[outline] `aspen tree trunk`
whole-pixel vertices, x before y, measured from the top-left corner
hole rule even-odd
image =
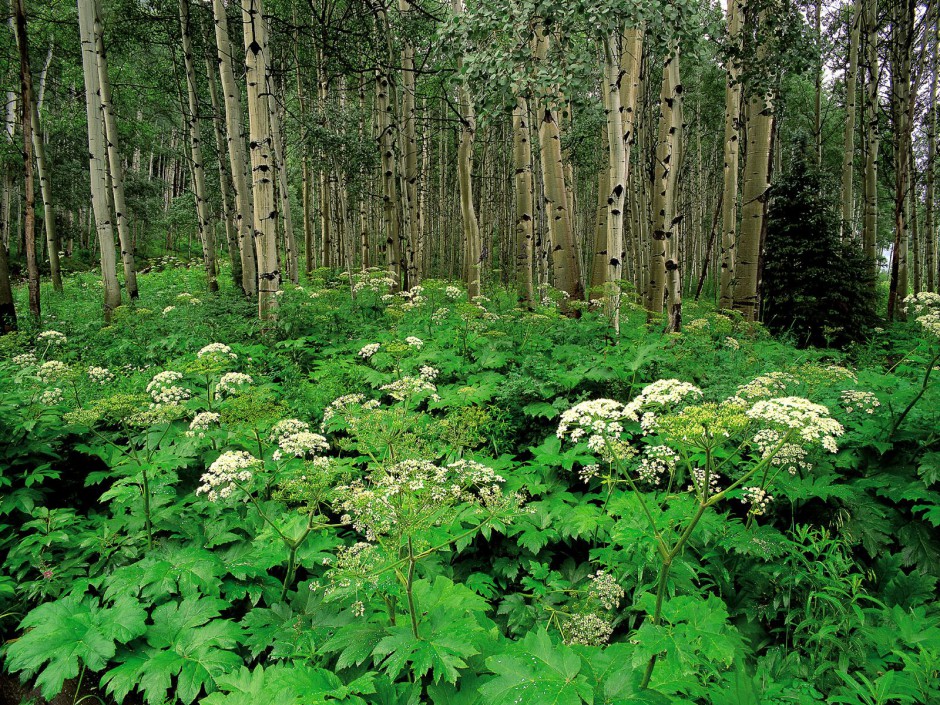
[[[615,333],[619,334],[620,284],[622,278],[623,250],[624,207],[626,188],[626,157],[623,107],[621,103],[621,82],[624,76],[620,71],[621,59],[617,35],[609,35],[604,41],[605,73],[605,105],[609,170],[607,196],[608,213],[606,235],[606,258],[607,262],[605,294],[607,298],[607,313]]]
[[[59,245],[56,233],[51,180],[46,156],[43,136],[40,126],[39,115],[36,100],[32,104],[32,138],[44,214],[44,228],[50,267],[50,272],[54,290],[60,293],[63,289],[59,253]]]
[[[369,225],[369,213],[365,196],[367,188],[365,170],[360,171],[360,180],[357,203],[359,216],[360,244],[360,266],[363,271],[367,270],[370,266]],[[365,89],[364,79],[359,85],[358,94],[359,115],[358,126],[358,135],[360,143],[365,143],[365,116],[366,112]]]
[[[19,56],[20,74],[20,99],[23,140],[23,151],[25,210],[24,226],[27,264],[29,309],[34,320],[39,321],[41,316],[40,297],[40,278],[36,248],[35,229],[35,197],[33,163],[34,156],[33,151],[33,110],[34,104],[32,78],[30,68],[26,14],[23,0],[14,0],[14,25]]]
[[[660,98],[660,114],[653,180],[651,244],[649,272],[650,280],[647,304],[648,311],[653,314],[663,313],[667,297],[675,298],[673,273],[670,268],[667,282],[667,266],[675,269],[677,277],[675,214],[676,210],[676,190],[681,132],[681,114],[678,109],[681,98],[681,87],[678,81],[678,50],[673,46],[665,60]],[[672,330],[673,314],[669,311],[669,325]]]
[[[906,294],[908,273],[907,268],[908,222],[906,210],[910,183],[910,154],[913,104],[911,86],[911,58],[913,39],[913,30],[916,7],[914,0],[902,0],[899,5],[892,7],[893,17],[891,36],[891,91],[893,126],[893,148],[895,156],[894,235],[887,315],[889,320],[903,316],[901,309]]]
[[[460,116],[460,139],[458,153],[458,181],[460,197],[460,206],[465,246],[465,269],[467,277],[468,296],[471,300],[481,294],[482,264],[482,245],[479,225],[474,205],[472,177],[473,150],[476,128],[476,121],[474,108],[467,86],[462,81],[458,86],[458,99]],[[455,15],[462,15],[464,11],[463,0],[452,0],[452,8]],[[458,74],[462,72],[463,58],[458,56],[457,63]],[[404,95],[407,107],[408,88],[406,84]],[[406,152],[406,176],[409,172],[408,159]],[[406,178],[410,189],[412,180]],[[404,0],[400,0],[402,4],[407,4]],[[406,106],[406,124],[408,119]]]
[[[116,272],[116,251],[109,202],[107,168],[107,147],[105,141],[105,129],[101,104],[95,28],[95,0],[78,0],[77,4],[82,54],[83,72],[85,87],[89,150],[89,164],[91,191],[91,199],[99,245],[102,276],[104,287],[104,318],[109,322],[113,310],[121,305],[122,299]]]
[[[878,37],[877,0],[860,0],[864,3],[866,72],[865,127],[865,163],[864,184],[863,250],[869,265],[869,276],[872,288],[876,288],[877,278],[877,254],[876,250],[878,207],[878,160],[880,145],[878,124],[880,111],[878,90],[879,72],[877,47]]]
[[[531,308],[534,302],[533,269],[534,222],[533,218],[532,177],[532,160],[529,124],[528,103],[524,97],[518,95],[513,113],[513,144],[516,232],[516,285],[518,302],[525,308]]]
[[[296,285],[299,281],[299,270],[297,260],[298,255],[290,205],[285,148],[282,137],[281,122],[283,111],[279,108],[276,96],[272,90],[269,100],[273,151],[278,181],[277,188],[279,197],[281,221],[283,225],[284,237],[285,259],[284,265],[288,279]]]
[[[96,0],[94,7],[95,14],[94,25],[99,81],[100,103],[103,117],[111,188],[115,211],[115,218],[128,296],[133,300],[139,296],[136,274],[135,256],[128,223],[128,215],[124,190],[124,170],[119,148],[118,128],[112,107],[112,100],[106,52],[103,41],[103,31],[100,0]]]
[[[273,317],[277,304],[276,292],[280,289],[281,277],[277,261],[277,229],[278,217],[274,168],[275,162],[269,101],[272,85],[270,73],[268,36],[261,0],[241,0],[246,66],[247,97],[252,178],[253,210],[254,214],[253,233],[257,263],[259,318],[266,319]]]
[[[722,223],[719,294],[719,308],[725,310],[732,309],[736,251],[738,185],[741,102],[741,85],[739,81],[740,70],[736,58],[728,62],[725,98],[724,152],[722,210]],[[741,44],[741,30],[745,7],[745,0],[728,0],[728,31],[731,44],[740,50]]]
[[[210,58],[207,52],[205,62],[211,107],[213,112],[212,125],[218,159],[218,167],[223,217],[226,236],[226,243],[231,265],[231,274],[234,285],[240,289],[242,285],[242,267],[239,249],[237,225],[235,221],[234,187],[226,155],[226,146],[222,125],[223,117]]]
[[[321,266],[329,268],[333,266],[332,253],[334,244],[332,235],[330,190],[328,169],[329,157],[325,150],[321,150],[320,154],[318,174],[318,198],[319,202]],[[321,129],[326,130],[329,98],[329,86],[324,57],[322,51],[318,51],[317,83],[319,106],[319,122]]]
[[[937,292],[937,276],[938,272],[936,227],[934,218],[935,196],[935,177],[937,145],[937,100],[938,78],[938,58],[940,21],[936,12],[933,27],[928,27],[926,31],[931,32],[933,49],[930,54],[931,74],[926,121],[927,125],[927,156],[925,186],[926,191],[925,196],[925,251],[926,285],[927,291]]]
[[[761,249],[766,216],[770,168],[772,156],[773,108],[771,95],[756,92],[748,98],[746,110],[747,132],[747,150],[745,163],[740,232],[736,253],[733,309],[742,313],[746,321],[757,321],[760,305]],[[757,51],[758,64],[766,59],[766,46],[760,45]],[[765,23],[762,16],[758,23]]]
[[[300,141],[303,146],[301,152],[302,209],[305,265],[305,272],[309,275],[314,267],[314,247],[311,217],[310,190],[311,186],[306,128],[308,114],[306,97],[299,59],[300,37],[299,31],[295,30],[293,38],[294,42],[294,60],[296,76],[296,87],[300,122],[304,131],[301,135]],[[298,26],[296,8],[293,13],[294,26]]]
[[[574,300],[583,300],[584,294],[581,278],[581,268],[572,226],[572,216],[568,191],[565,181],[565,173],[561,145],[561,130],[555,110],[548,100],[540,108],[541,115],[539,133],[541,164],[544,192],[544,205],[553,255],[556,287],[565,292]],[[549,48],[549,38],[540,27],[536,33],[535,57],[539,63],[546,61]]]
[[[589,292],[592,297],[603,288],[606,279],[608,266],[607,245],[608,203],[610,172],[609,155],[607,160],[601,164],[598,170],[596,180],[597,187],[594,223],[594,230],[593,255],[591,259],[591,272],[589,282]],[[608,126],[606,120],[602,125],[601,143],[605,153],[609,152],[608,142],[609,138]],[[607,98],[605,89],[603,99]]]
[[[842,215],[839,234],[843,238],[851,237],[855,234],[854,223],[855,200],[854,195],[854,174],[856,103],[856,92],[858,68],[858,58],[862,18],[862,7],[864,0],[856,0],[851,20],[849,58],[846,76],[846,119],[843,140],[842,189]]]
[[[207,278],[207,285],[210,293],[218,290],[215,237],[210,221],[208,199],[202,150],[201,123],[199,116],[199,109],[195,67],[192,51],[189,0],[179,0],[179,10],[181,34],[181,43],[186,77],[188,100],[188,112],[187,118],[189,130],[194,192],[199,232]]]
[[[403,195],[405,199],[404,213],[408,214],[408,254],[407,258],[409,271],[408,280],[412,285],[418,283],[422,275],[418,268],[421,257],[419,243],[423,240],[417,215],[418,203],[418,149],[416,129],[416,110],[415,49],[406,31],[401,38],[402,43],[401,58],[402,65],[401,122],[402,128],[400,132],[402,163]],[[406,20],[413,11],[411,0],[398,0],[398,5],[402,18]],[[463,13],[463,0],[454,0],[454,13]],[[470,112],[474,108],[470,103]]]
[[[241,102],[241,92],[235,79],[225,0],[212,0],[220,78],[225,104],[226,133],[229,163],[235,195],[235,222],[237,231],[242,273],[241,288],[246,295],[254,296],[258,291],[256,256],[254,247],[253,228],[254,218],[251,188],[248,176]]]
[[[815,68],[814,132],[814,140],[817,166],[821,166],[822,162],[822,96],[823,88],[822,84],[823,72],[822,31],[821,16],[823,0],[816,0],[815,7],[815,38],[819,51],[819,62]]]
[[[389,77],[382,68],[376,70],[376,111],[378,138],[380,148],[383,188],[383,210],[386,228],[386,250],[388,267],[399,288],[403,286],[403,277],[405,273],[402,266],[401,237],[401,202],[398,191],[398,168],[395,141],[396,126],[391,119],[389,88],[390,84]]]
[[[620,102],[622,113],[624,153],[624,182],[627,186],[627,201],[624,207],[632,212],[636,203],[636,195],[629,187],[631,180],[631,156],[633,146],[636,142],[637,103],[642,80],[644,31],[642,27],[627,29],[623,36],[620,57]],[[630,222],[624,217],[624,224],[629,226],[631,252],[635,255],[638,244],[636,240],[636,229],[631,215]],[[632,274],[635,280],[639,267],[635,256],[631,256],[632,266]],[[622,259],[626,257],[626,247],[623,247]]]

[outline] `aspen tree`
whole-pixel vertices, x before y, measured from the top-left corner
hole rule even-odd
[[[269,96],[270,123],[271,127],[273,156],[277,177],[276,188],[280,207],[279,214],[279,220],[283,226],[284,240],[284,267],[288,280],[295,284],[299,283],[299,270],[297,260],[298,255],[291,213],[284,142],[282,138],[281,125],[283,114],[280,103],[273,89]]]
[[[213,114],[212,123],[217,155],[223,219],[226,236],[226,243],[231,266],[231,274],[234,285],[240,289],[242,285],[242,268],[235,212],[235,190],[226,153],[226,145],[223,130],[223,118],[211,60],[206,53],[205,62],[209,93]]]
[[[581,300],[584,295],[581,279],[581,269],[572,227],[572,219],[561,146],[561,131],[556,110],[550,99],[545,99],[539,109],[541,114],[539,128],[540,157],[544,192],[544,204],[552,250],[556,287],[567,293],[572,299]],[[537,27],[535,41],[535,57],[538,62],[546,62],[551,40],[542,27]]]
[[[926,124],[927,155],[925,185],[925,280],[927,291],[937,292],[938,263],[937,258],[937,237],[934,212],[935,204],[935,177],[937,146],[937,123],[938,53],[939,45],[940,15],[934,13],[934,25],[925,30],[931,34],[930,70],[931,74],[928,98]]]
[[[403,213],[407,214],[408,279],[411,284],[416,284],[420,279],[421,273],[418,265],[421,255],[419,248],[421,236],[417,214],[418,204],[418,147],[416,129],[416,95],[415,50],[407,30],[401,37],[401,73],[402,77],[401,100],[401,129],[399,134],[401,143],[402,166],[401,175],[403,182],[402,194],[404,198]],[[398,8],[406,24],[413,11],[411,0],[398,0]],[[454,13],[463,13],[461,0],[461,8],[454,7]],[[474,106],[470,105],[471,112]]]
[[[50,268],[50,274],[54,290],[58,292],[63,291],[59,253],[59,245],[56,232],[50,168],[47,161],[40,112],[46,80],[53,55],[53,44],[50,44],[42,71],[39,76],[38,87],[32,102],[32,139],[38,177],[43,205],[43,222]]]
[[[204,263],[209,291],[214,292],[218,290],[215,238],[209,217],[209,206],[202,149],[201,129],[195,68],[192,50],[192,38],[189,7],[189,0],[179,0],[179,9],[181,36],[181,42],[187,86],[188,110],[186,117],[188,123],[192,164],[193,186],[200,240],[202,245]]]
[[[465,266],[467,279],[468,295],[471,299],[481,294],[482,267],[483,261],[481,236],[473,199],[472,169],[476,122],[474,107],[467,86],[461,81],[458,85],[458,101],[460,124],[460,139],[458,153],[458,181],[460,197],[460,207],[465,247]],[[458,16],[464,13],[463,0],[452,0],[453,13]],[[463,70],[463,58],[458,56],[457,62],[458,74]]]
[[[675,282],[671,268],[667,282],[667,267],[678,269],[676,258],[676,187],[681,131],[681,115],[679,102],[681,98],[681,86],[678,81],[678,51],[674,45],[667,55],[663,65],[663,77],[661,86],[659,126],[653,174],[652,217],[649,270],[649,287],[647,297],[647,310],[655,315],[663,312],[667,296],[673,298],[678,292],[673,293]],[[670,311],[670,327],[674,324]]]
[[[277,229],[278,217],[274,168],[274,150],[271,125],[270,98],[272,83],[270,74],[269,49],[266,21],[263,15],[262,0],[241,0],[246,63],[247,101],[249,116],[249,140],[251,159],[253,206],[254,215],[253,234],[257,264],[259,318],[266,319],[272,317],[277,305],[276,293],[280,288],[281,275],[278,266]]]
[[[124,168],[120,154],[117,122],[113,110],[107,57],[103,40],[103,31],[100,0],[94,0],[94,32],[96,47],[96,65],[99,76],[98,87],[106,144],[108,170],[115,211],[115,219],[125,278],[125,285],[129,297],[133,300],[139,297],[137,281],[134,248],[130,233],[124,187]]]
[[[739,150],[740,145],[741,85],[739,78],[739,57],[733,57],[728,61],[725,96],[723,189],[721,210],[722,216],[719,297],[719,309],[731,309],[733,302],[733,287],[735,271],[735,251],[737,235]],[[728,33],[731,46],[740,52],[741,44],[741,29],[745,7],[745,0],[728,0]]]
[[[242,269],[241,288],[247,296],[254,296],[258,290],[256,257],[252,232],[254,220],[252,195],[249,176],[247,172],[248,164],[245,151],[245,137],[242,117],[241,92],[235,79],[225,0],[212,0],[220,78],[224,98],[226,131],[229,164],[235,195],[235,218]]]
[[[85,88],[89,151],[89,164],[92,208],[97,233],[104,290],[104,316],[106,321],[110,321],[112,311],[121,305],[122,299],[116,272],[116,253],[109,201],[104,120],[102,115],[95,31],[95,0],[78,0],[77,4],[82,54],[83,72]]]
[[[37,258],[35,234],[35,189],[33,167],[33,109],[34,105],[32,79],[30,68],[26,13],[23,0],[14,0],[14,24],[19,56],[20,72],[20,92],[21,120],[23,136],[23,152],[25,211],[24,226],[28,281],[28,294],[30,313],[37,322],[41,318],[40,297],[40,277]]]
[[[624,210],[626,187],[626,161],[623,107],[621,103],[621,82],[624,76],[620,70],[621,62],[618,32],[604,38],[605,78],[604,100],[606,117],[609,172],[607,194],[608,213],[606,235],[606,255],[607,263],[606,280],[607,312],[615,332],[619,334],[620,282],[622,277]]]
[[[840,226],[840,234],[842,238],[854,236],[854,212],[855,208],[854,187],[854,174],[856,103],[856,93],[859,49],[862,19],[862,7],[864,0],[855,0],[851,20],[848,65],[845,78],[846,88],[846,118],[843,136],[843,158],[841,178],[841,189],[842,216]]]
[[[870,266],[870,280],[874,288],[877,280],[876,276],[877,260],[876,250],[878,209],[878,159],[880,146],[879,133],[879,71],[877,46],[878,36],[877,0],[860,0],[864,5],[866,76],[866,95],[864,104],[865,124],[864,142],[865,154],[865,167],[863,187],[864,206],[863,211],[863,234],[862,239],[863,249]]]
[[[534,221],[533,216],[533,182],[528,103],[525,97],[517,95],[515,108],[513,112],[513,144],[516,231],[516,268],[517,298],[524,307],[531,307],[534,301],[533,270]]]

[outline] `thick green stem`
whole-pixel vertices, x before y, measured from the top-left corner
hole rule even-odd
[[[893,426],[889,434],[890,439],[901,425],[905,418],[916,404],[923,396],[927,389],[930,377],[935,366],[940,358],[940,351],[937,353],[928,364],[921,387],[918,393],[901,414]]]
[[[141,465],[142,481],[142,490],[144,510],[145,525],[147,534],[148,546],[149,551],[153,549],[153,536],[151,514],[151,506],[148,474],[145,466]]]
[[[296,554],[299,543],[291,546],[289,551],[288,564],[282,587],[281,595],[279,601],[284,602],[286,598],[289,587],[292,584],[294,575],[296,570]]]
[[[417,562],[413,549],[412,538],[408,537],[408,558],[409,564],[406,582],[406,592],[413,636],[417,639],[420,639],[417,618],[417,612],[413,595],[413,587],[414,575]]]

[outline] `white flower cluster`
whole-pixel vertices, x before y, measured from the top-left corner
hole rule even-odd
[[[353,286],[354,293],[358,293],[367,290],[374,292],[382,292],[386,291],[390,288],[397,286],[397,281],[386,272],[374,270],[360,273],[355,276],[356,280]]]
[[[71,371],[69,366],[65,363],[55,360],[45,362],[41,365],[38,371],[39,378],[45,383],[51,383],[66,378]]]
[[[114,381],[116,377],[109,369],[98,366],[89,366],[87,369],[87,373],[92,382],[100,385],[104,385]]]
[[[196,490],[197,495],[206,494],[210,502],[228,498],[236,489],[238,483],[247,483],[253,478],[252,470],[261,464],[261,461],[245,451],[226,451],[213,462],[201,478],[202,483]]]
[[[426,302],[427,298],[423,296],[424,288],[418,284],[409,290],[399,292],[398,296],[404,300],[401,306],[402,310],[410,310],[418,307]]]
[[[455,300],[460,299],[463,295],[463,291],[459,286],[450,285],[445,288],[445,294],[447,298],[451,300]]]
[[[381,345],[380,343],[371,343],[362,347],[358,353],[358,355],[364,359],[369,359],[380,349]]]
[[[28,352],[17,355],[12,358],[12,363],[20,367],[34,366],[38,361],[34,352]]]
[[[917,314],[927,313],[940,311],[940,294],[926,291],[910,295],[904,299],[905,308],[905,312]]]
[[[47,406],[52,406],[63,403],[64,399],[63,391],[59,388],[52,388],[42,392],[39,399],[40,403]]]
[[[750,513],[757,515],[763,515],[769,507],[770,503],[773,501],[773,497],[760,487],[745,487],[743,490],[742,502],[750,505]]]
[[[171,312],[176,309],[176,307],[172,305],[170,305],[165,307],[162,311],[162,315],[165,316]]]
[[[431,317],[432,322],[439,324],[443,323],[447,318],[450,313],[449,309],[445,307],[441,307],[434,312]]]
[[[612,610],[620,606],[620,601],[625,595],[624,589],[620,586],[612,575],[603,570],[598,570],[595,574],[588,576],[591,583],[589,590],[589,594],[601,604],[605,609]]]
[[[439,370],[435,368],[430,366],[425,365],[420,367],[419,372],[419,376],[423,379],[429,382],[433,382],[437,378],[439,374]]]
[[[321,430],[323,430],[328,422],[335,417],[337,413],[342,413],[357,405],[366,410],[376,408],[380,405],[378,400],[367,400],[364,394],[356,394],[342,395],[335,400],[323,411],[323,421],[321,425]]]
[[[279,450],[274,452],[274,460],[279,460],[286,455],[301,458],[318,451],[327,450],[329,446],[326,440],[322,435],[308,431],[301,431],[281,436],[278,441]]]
[[[461,460],[443,467],[429,461],[413,459],[403,461],[383,470],[373,472],[368,485],[358,480],[349,485],[336,488],[340,497],[337,508],[342,515],[341,521],[352,526],[369,540],[411,527],[426,527],[432,525],[445,509],[459,503],[468,503],[493,508],[519,504],[522,500],[514,495],[504,495],[501,487],[504,479],[488,467],[474,461]]]
[[[38,334],[37,338],[38,340],[46,343],[51,346],[61,346],[66,344],[68,339],[63,333],[55,330],[47,330],[49,331],[44,331]]]
[[[205,438],[206,433],[211,427],[220,423],[220,414],[215,412],[200,412],[194,417],[189,426],[189,430],[185,433],[189,437]]]
[[[863,412],[870,415],[875,414],[876,408],[880,406],[880,402],[874,394],[866,391],[852,390],[844,390],[840,396],[840,402],[846,412],[851,414],[855,411]]]
[[[798,380],[791,374],[783,372],[775,371],[758,377],[746,384],[738,388],[736,395],[746,400],[763,399],[773,397],[797,384]]]
[[[609,621],[594,613],[570,615],[566,623],[567,635],[564,642],[569,645],[600,646],[608,642],[613,632],[613,626]]]
[[[670,447],[663,445],[647,447],[637,469],[637,476],[642,481],[656,485],[666,476],[671,475],[680,458],[678,454]]]
[[[227,358],[233,360],[237,360],[237,355],[231,351],[230,346],[220,343],[211,343],[200,350],[197,354],[197,358],[203,358],[209,356],[221,358]]]
[[[388,384],[382,386],[379,390],[384,391],[398,401],[402,401],[408,398],[424,392],[431,392],[431,400],[438,401],[440,397],[436,393],[436,386],[427,380],[419,377],[404,376],[400,379]]]
[[[627,459],[636,453],[622,438],[624,419],[636,419],[626,411],[625,405],[610,399],[598,399],[582,402],[562,413],[556,433],[557,437],[563,440],[567,437],[574,443],[586,438],[589,449],[603,458],[607,463]]]
[[[410,346],[418,349],[422,348],[424,344],[423,340],[414,336],[410,336],[405,339],[405,343]]]
[[[703,395],[701,389],[692,384],[675,379],[663,379],[654,382],[646,386],[625,408],[625,414],[630,418],[639,419],[641,412],[652,407],[663,407],[676,405],[691,397],[700,399]]]
[[[297,433],[309,431],[311,426],[307,423],[298,419],[289,418],[279,421],[273,426],[269,436],[269,440],[278,443],[280,442],[281,438]]]
[[[800,445],[792,443],[785,443],[779,446],[782,435],[779,431],[772,429],[762,429],[754,436],[752,443],[760,451],[762,459],[774,454],[770,464],[786,470],[790,475],[796,475],[799,470],[809,471],[813,466],[806,459],[808,451]]]
[[[829,416],[829,410],[824,406],[800,397],[783,397],[757,401],[746,413],[748,417],[754,420],[767,422],[779,427],[796,430],[800,438],[807,442],[818,443],[825,449],[831,452],[837,452],[836,438],[844,434],[843,426]]]
[[[253,383],[253,379],[250,375],[238,372],[229,372],[221,376],[216,386],[216,392],[223,396],[230,396],[243,392],[245,387]]]
[[[724,346],[736,351],[740,349],[740,344],[738,340],[733,337],[729,336],[724,339],[723,344]]]
[[[693,484],[689,485],[687,489],[690,492],[694,492],[704,498],[714,495],[720,491],[720,482],[721,476],[714,472],[708,473],[708,480],[706,484],[706,469],[702,467],[694,467],[692,471]]]
[[[183,377],[182,373],[168,370],[156,374],[147,386],[146,390],[151,396],[154,406],[178,404],[190,398],[191,394],[188,390],[177,384]]]
[[[197,305],[201,303],[200,299],[195,297],[191,294],[184,292],[176,295],[176,300],[182,303],[188,303],[192,305]]]

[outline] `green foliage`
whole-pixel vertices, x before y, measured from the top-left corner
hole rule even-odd
[[[667,338],[647,330],[644,313],[624,308],[619,344],[608,344],[604,318],[587,310],[579,321],[560,316],[554,304],[523,314],[507,292],[470,304],[451,283],[427,280],[418,294],[385,296],[381,272],[355,275],[353,282],[324,272],[282,295],[277,325],[261,330],[239,298],[198,296],[198,277],[172,268],[142,276],[144,298],[101,332],[79,298],[59,300],[55,327],[67,341],[29,331],[0,340],[0,426],[11,442],[1,447],[0,599],[6,668],[53,697],[76,678],[116,702],[299,705],[303,703],[610,703],[652,703],[931,702],[938,698],[935,673],[940,647],[940,615],[936,603],[940,493],[936,441],[936,387],[923,373],[936,345],[916,328],[888,330],[856,350],[858,370],[833,351],[797,351],[738,319],[689,305],[685,332]],[[768,424],[746,416],[758,400],[800,396],[822,405],[843,430],[836,454],[799,440],[804,453],[760,450],[753,437]],[[572,434],[571,407],[603,397],[653,414],[626,418],[598,444]],[[678,401],[648,402],[654,380],[687,380],[701,391],[666,381],[661,391],[688,390]],[[720,489],[707,491],[693,468],[715,468]],[[773,498],[756,504],[748,486],[762,487]],[[665,463],[660,485],[649,472],[656,457]]]

